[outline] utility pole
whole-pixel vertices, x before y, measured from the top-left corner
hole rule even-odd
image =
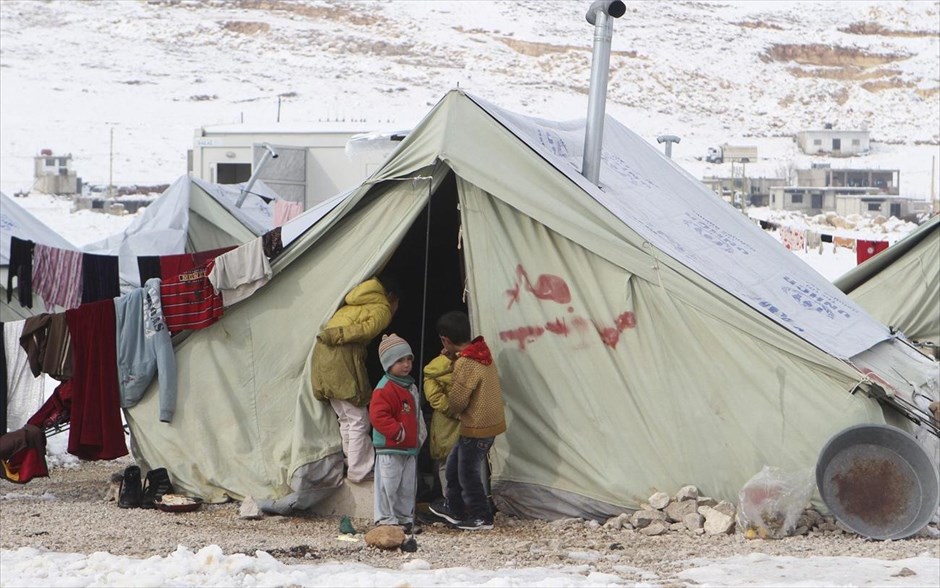
[[[940,200],[938,200],[936,188],[937,185],[936,180],[936,155],[932,156],[931,179],[931,190],[932,214],[940,214]]]
[[[113,133],[114,129],[113,124],[110,129],[110,138],[109,161],[109,177],[108,194],[108,198],[113,198]]]

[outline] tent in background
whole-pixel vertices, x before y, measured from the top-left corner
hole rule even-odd
[[[141,256],[168,255],[188,252],[207,251],[224,247],[240,245],[262,235],[273,227],[273,206],[269,203],[279,197],[261,181],[256,181],[241,208],[235,206],[244,184],[224,185],[207,182],[185,174],[172,183],[163,194],[157,198],[122,232],[86,246],[84,250],[92,253],[118,255],[120,259],[121,279],[126,285],[139,286],[139,277],[136,257]]]
[[[18,204],[15,200],[0,191],[0,322],[18,321],[46,311],[41,299],[34,291],[32,309],[20,306],[14,291],[11,302],[7,302],[7,279],[10,254],[10,237],[14,236],[37,243],[63,249],[79,249],[57,233]]]
[[[638,506],[657,490],[671,493],[690,482],[712,497],[735,500],[742,485],[766,463],[790,470],[813,467],[820,449],[833,434],[858,423],[906,423],[900,414],[927,416],[925,403],[938,393],[936,365],[906,345],[808,266],[638,136],[608,117],[599,188],[579,175],[585,122],[553,122],[516,115],[457,90],[447,93],[375,174],[296,239],[273,263],[274,279],[250,298],[228,309],[217,325],[194,333],[178,344],[179,398],[173,423],[160,423],[156,386],[128,413],[136,459],[146,467],[167,466],[178,489],[211,500],[280,498],[305,489],[330,491],[342,476],[341,443],[333,409],[312,397],[310,366],[317,333],[353,286],[383,269],[397,273],[405,293],[390,328],[410,341],[421,366],[440,351],[433,323],[444,311],[467,308],[474,332],[489,341],[501,375],[509,425],[492,450],[492,493],[501,510],[546,519],[570,516],[601,518]],[[369,355],[374,382],[379,373],[374,348]]]
[[[854,268],[836,280],[834,284],[878,320],[899,330],[912,341],[930,344],[934,350],[940,349],[940,269],[940,215],[936,215],[920,227],[895,244]]]

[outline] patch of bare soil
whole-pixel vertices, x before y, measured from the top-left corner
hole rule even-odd
[[[784,28],[774,23],[763,21],[742,21],[732,24],[745,28],[757,29],[759,28],[775,30],[782,30]]]
[[[265,33],[270,30],[270,26],[268,23],[252,21],[227,21],[222,23],[222,28],[228,31],[249,35],[254,35],[260,33]]]
[[[192,513],[168,513],[157,510],[118,508],[115,502],[105,502],[110,476],[131,462],[126,457],[115,462],[83,464],[81,468],[53,468],[50,476],[19,486],[0,480],[0,547],[11,550],[26,546],[64,552],[90,553],[100,551],[135,557],[166,556],[182,545],[194,551],[209,545],[219,545],[226,554],[265,551],[284,563],[359,562],[377,567],[397,569],[414,557],[428,561],[434,568],[461,567],[496,569],[507,566],[528,567],[568,564],[587,565],[590,570],[614,574],[629,582],[651,581],[640,575],[643,570],[658,574],[657,582],[666,585],[686,585],[676,574],[693,566],[687,560],[694,558],[721,558],[758,552],[774,555],[850,556],[894,560],[937,552],[940,540],[926,537],[878,543],[836,530],[772,541],[747,540],[741,535],[700,536],[684,531],[649,537],[637,531],[608,529],[592,521],[569,519],[550,523],[511,518],[497,513],[494,531],[462,532],[437,524],[424,527],[424,532],[417,536],[418,551],[413,554],[368,548],[359,534],[356,542],[339,541],[339,521],[333,518],[268,516],[256,521],[237,518],[239,503],[207,505]],[[370,529],[370,521],[354,520],[354,525],[361,533]]]
[[[562,45],[547,43],[525,41],[505,36],[495,38],[520,54],[532,57],[540,57],[546,55],[553,54],[566,53],[574,51],[582,51],[589,52],[593,49],[589,46]],[[615,56],[631,58],[637,58],[637,53],[634,51],[611,51],[611,55]]]
[[[851,66],[846,67],[835,67],[813,68],[791,67],[786,70],[794,77],[809,78],[817,78],[860,81],[884,78],[901,75],[901,71],[896,69],[890,69],[880,68],[875,70]]]
[[[859,35],[868,35],[894,37],[940,37],[940,33],[936,30],[904,30],[890,29],[880,24],[873,22],[856,22],[846,27],[838,29],[840,32]]]
[[[861,49],[819,44],[774,44],[761,55],[761,59],[767,62],[773,61],[784,62],[790,61],[804,65],[834,67],[852,67],[869,68],[908,59],[913,55],[902,53],[873,53]]]

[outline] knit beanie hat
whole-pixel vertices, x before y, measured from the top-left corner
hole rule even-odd
[[[394,333],[392,334],[383,336],[378,348],[381,364],[386,373],[400,359],[407,356],[413,356],[412,350],[409,344],[401,337]]]

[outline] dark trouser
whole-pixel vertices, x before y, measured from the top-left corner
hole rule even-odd
[[[449,509],[455,514],[466,513],[468,518],[481,518],[492,521],[492,514],[482,479],[482,475],[485,459],[494,441],[494,437],[482,438],[460,437],[448,456],[446,464],[447,494],[446,498]]]

